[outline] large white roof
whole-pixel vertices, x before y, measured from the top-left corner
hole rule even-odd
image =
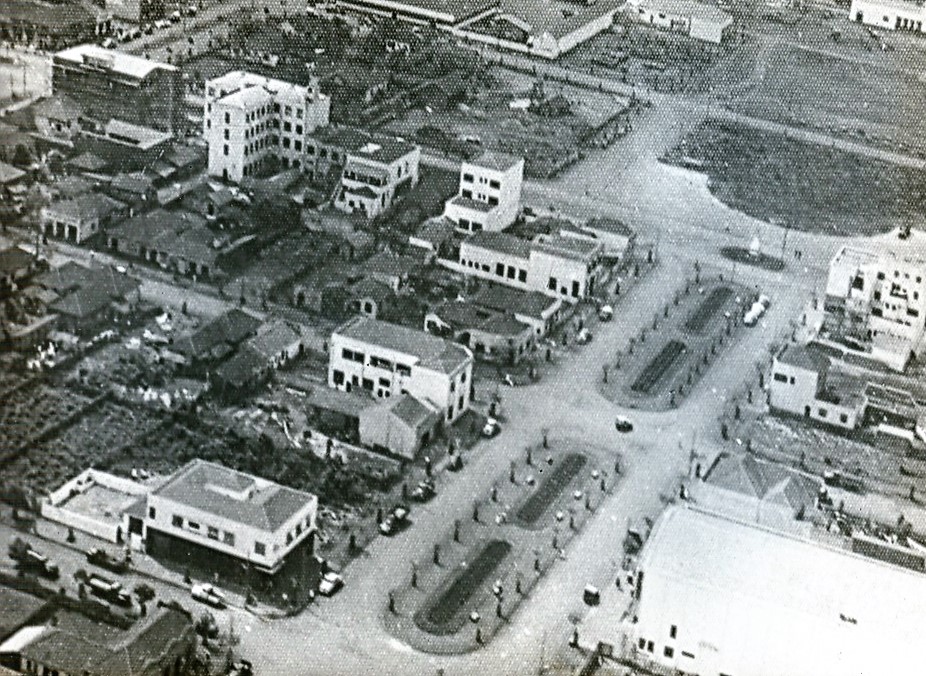
[[[679,641],[694,633],[704,646],[709,643],[726,662],[718,661],[722,671],[744,676],[760,674],[851,674],[855,676],[913,672],[920,659],[917,647],[926,614],[926,575],[830,546],[750,525],[691,508],[669,507],[655,526],[639,563],[643,576],[640,612],[641,632],[662,622],[679,624]]]
[[[140,79],[144,78],[153,71],[159,69],[175,71],[176,67],[163,63],[146,59],[119,51],[107,49],[93,44],[85,44],[72,47],[54,54],[58,58],[82,65],[90,61],[95,61],[99,64],[104,64],[107,69],[117,73]]]

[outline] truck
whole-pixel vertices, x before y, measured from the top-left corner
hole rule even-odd
[[[123,574],[129,570],[129,565],[127,561],[112,556],[101,548],[97,547],[87,551],[86,556],[89,563],[114,573]]]
[[[30,544],[17,537],[10,545],[9,555],[16,563],[19,570],[51,579],[57,579],[60,573],[57,565],[51,562],[49,558],[32,548]]]
[[[120,583],[92,573],[87,580],[87,584],[92,594],[114,605],[127,606],[131,606],[131,597],[129,593],[123,589]]]

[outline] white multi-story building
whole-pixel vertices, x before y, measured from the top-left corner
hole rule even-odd
[[[633,610],[634,624],[626,624],[632,636],[635,661],[657,667],[659,671],[707,676],[820,676],[879,676],[884,674],[907,673],[921,660],[918,640],[922,630],[921,618],[926,612],[926,574],[888,563],[890,544],[859,536],[838,546],[779,532],[688,507],[672,506],[663,513],[655,525],[640,558],[636,578],[636,606]],[[911,564],[919,557],[911,549],[902,549]],[[883,560],[856,552],[883,552]],[[621,645],[615,631],[613,646]]]
[[[155,556],[186,558],[219,568],[229,568],[245,564],[262,573],[273,574],[279,571],[286,559],[315,531],[318,500],[314,495],[289,488],[203,460],[193,460],[174,474],[169,480],[146,496],[142,521],[146,551]],[[135,531],[129,514],[129,533]]]
[[[204,135],[209,147],[209,174],[236,182],[255,174],[272,158],[278,159],[284,167],[303,168],[307,136],[329,122],[330,98],[320,92],[316,80],[307,86],[297,85],[242,71],[233,71],[205,83]]]
[[[530,242],[506,233],[480,232],[461,242],[458,261],[441,261],[446,266],[463,273],[527,291],[536,291],[572,302],[576,302],[594,293],[596,284],[602,273],[601,263],[604,253],[604,244],[592,239],[540,234]]]
[[[420,147],[394,138],[371,138],[358,147],[349,148],[346,153],[346,161],[342,170],[340,187],[334,201],[337,208],[348,213],[360,213],[371,219],[386,211],[393,203],[398,195],[416,185],[419,177]]]
[[[513,156],[487,151],[477,159],[463,162],[461,167],[459,193],[446,202],[444,216],[454,224],[458,230],[468,233],[483,231],[499,232],[514,223],[518,215],[523,178],[524,160]]]
[[[926,9],[922,2],[903,0],[852,0],[849,11],[849,20],[889,30],[901,30],[915,32],[923,32],[923,25],[926,20]]]
[[[872,357],[897,370],[903,370],[912,354],[921,351],[926,319],[926,259],[913,248],[907,247],[892,248],[879,245],[875,250],[867,251],[843,246],[831,261],[824,302],[823,337],[869,353]]]
[[[452,423],[469,409],[471,397],[473,357],[469,350],[462,346],[424,332],[377,320],[364,316],[356,316],[331,334],[328,376],[328,385],[345,391],[364,390],[379,398],[385,398],[407,394],[427,402],[441,412],[446,422]]]

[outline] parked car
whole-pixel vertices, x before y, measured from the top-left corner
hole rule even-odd
[[[624,416],[618,416],[615,420],[615,426],[617,431],[623,433],[628,433],[633,431],[633,425],[632,421],[628,418]]]
[[[494,418],[488,417],[482,429],[482,436],[486,438],[491,438],[499,434],[501,430],[499,422]]]
[[[329,597],[333,595],[344,586],[344,580],[336,571],[329,571],[324,574],[319,584],[318,592],[323,596]]]
[[[393,535],[406,525],[408,521],[409,511],[407,507],[400,505],[395,507],[392,511],[379,525],[380,532],[385,535]]]
[[[605,322],[612,320],[614,314],[613,307],[609,305],[603,305],[598,311],[598,316],[600,321]]]
[[[87,580],[87,584],[92,594],[112,604],[123,606],[131,606],[131,597],[129,593],[123,589],[120,583],[92,573]]]
[[[576,335],[576,340],[577,344],[582,345],[587,344],[591,342],[593,338],[593,334],[586,328],[582,328]]]
[[[435,496],[436,492],[436,488],[434,482],[430,480],[422,480],[411,493],[411,498],[418,502],[426,502]]]
[[[123,574],[129,570],[129,565],[127,561],[112,556],[107,552],[101,548],[96,547],[87,551],[87,561],[91,564],[118,574]]]
[[[218,609],[223,609],[227,607],[227,603],[223,594],[210,584],[205,583],[203,584],[195,584],[191,589],[191,597],[195,600]]]
[[[22,558],[18,559],[19,568],[24,571],[33,573],[49,579],[56,580],[60,574],[59,567],[46,556],[35,550],[30,547],[24,554]]]
[[[600,591],[592,585],[585,585],[583,592],[583,599],[584,603],[590,606],[595,606],[600,604]]]
[[[227,671],[227,676],[253,676],[253,665],[249,660],[241,659],[233,664]]]

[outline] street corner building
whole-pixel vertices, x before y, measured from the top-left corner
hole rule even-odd
[[[266,581],[280,572],[289,560],[310,557],[314,546],[318,500],[315,495],[293,489],[203,460],[193,460],[127,510],[125,528],[132,539],[142,538],[148,554],[239,579]]]
[[[637,608],[632,633],[633,651],[640,664],[703,676],[878,676],[913,673],[920,660],[918,639],[926,607],[926,579],[920,559],[917,570],[856,553],[861,549],[797,537],[692,508],[678,506],[667,509],[656,523],[640,559],[636,577]]]

